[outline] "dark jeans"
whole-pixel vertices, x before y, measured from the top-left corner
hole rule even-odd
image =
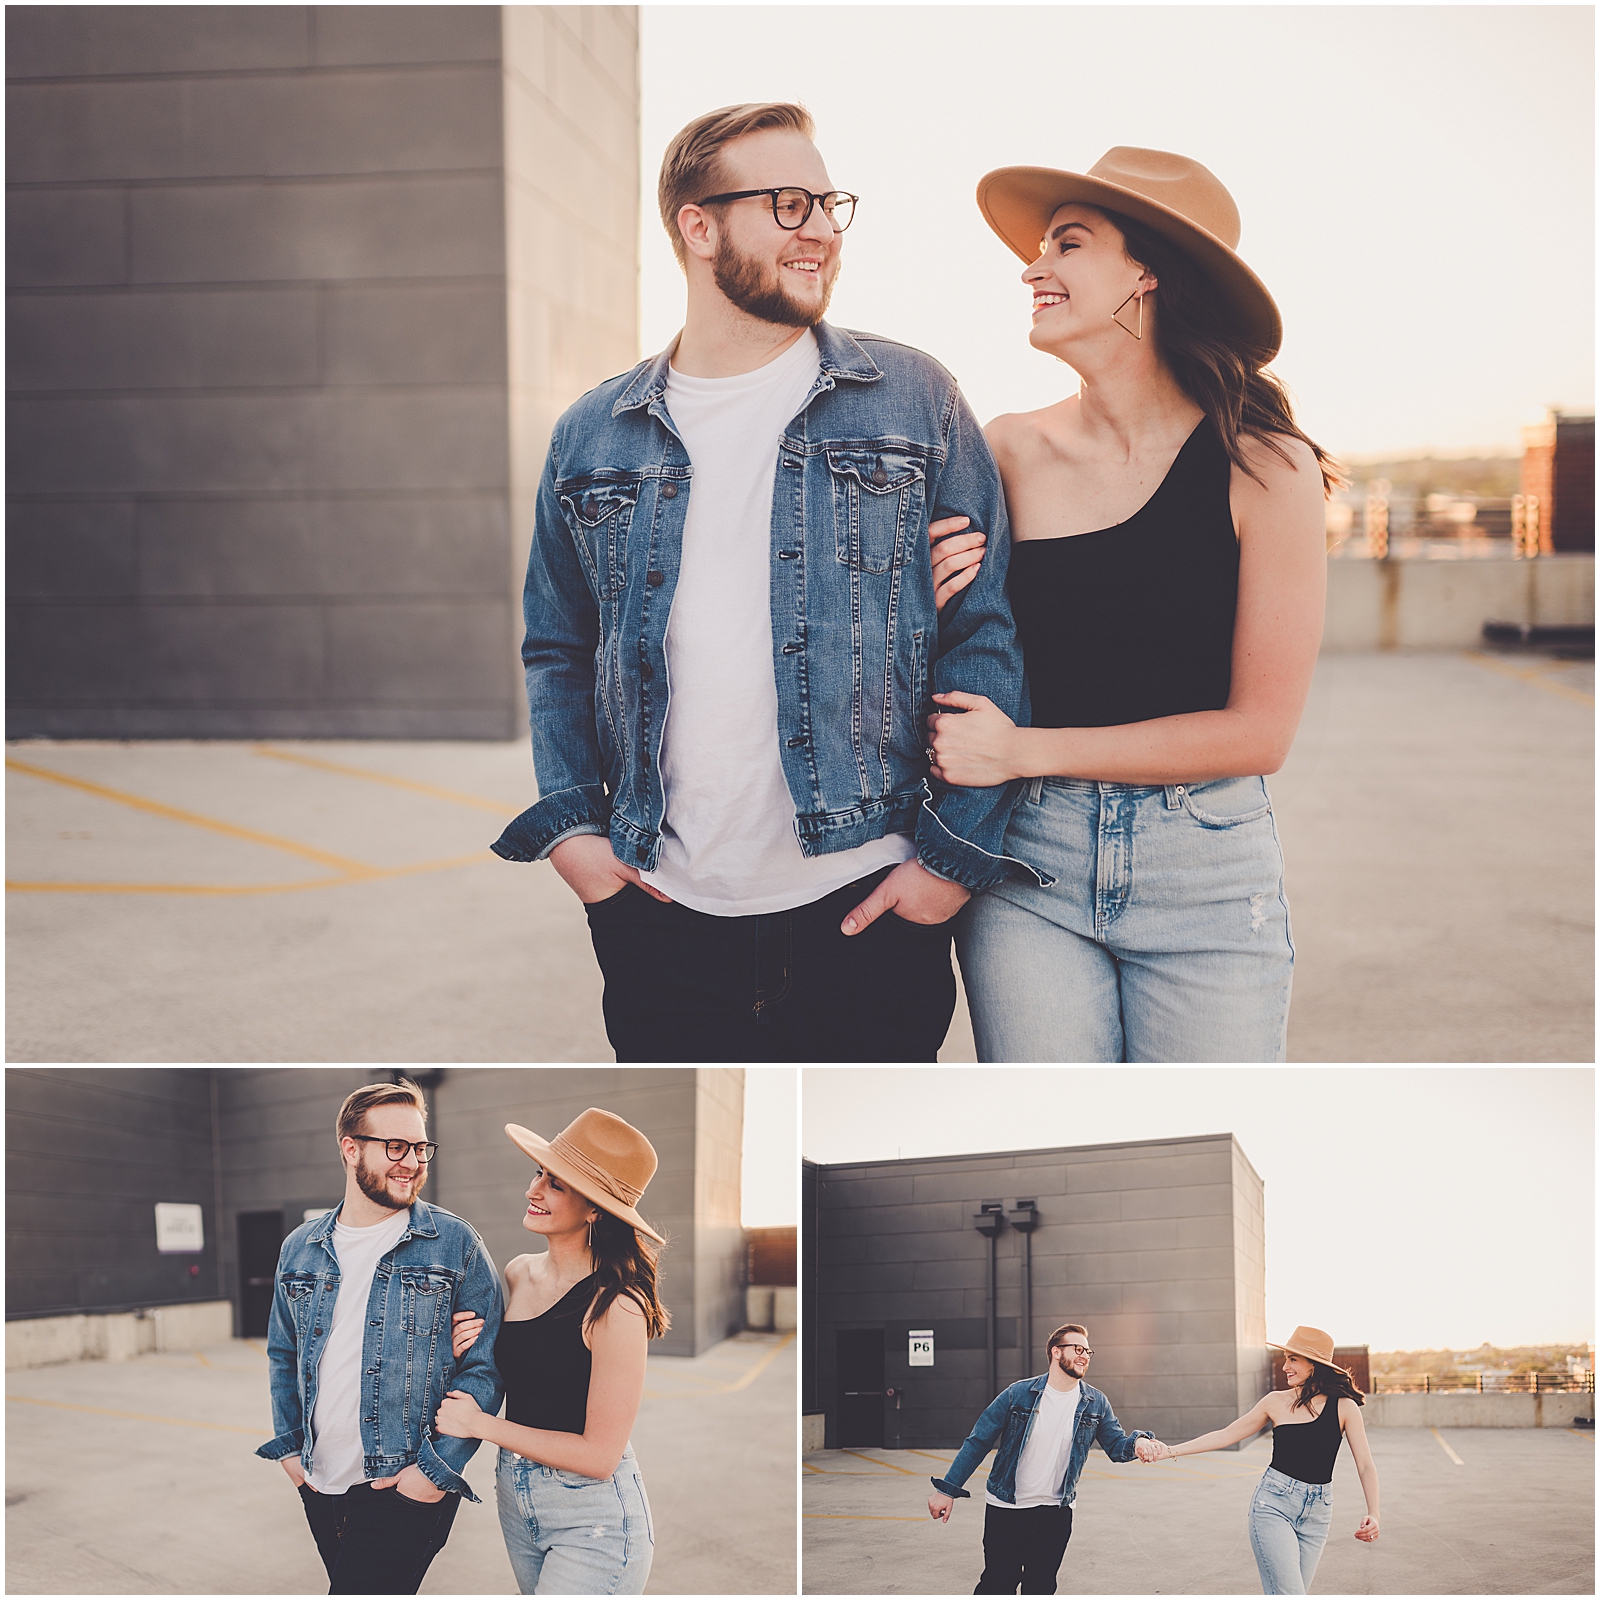
[[[892,870],[887,868],[791,911],[723,918],[655,900],[634,885],[586,908],[593,944],[605,981],[603,1008],[607,1032],[618,1062],[934,1062],[949,1026],[957,995],[951,960],[952,924],[918,925],[887,912],[856,936],[841,933],[842,919]]]
[[[309,1524],[330,1579],[330,1594],[376,1595],[415,1594],[434,1556],[444,1547],[459,1505],[459,1494],[447,1493],[435,1503],[425,1503],[402,1497],[394,1486],[376,1491],[367,1484],[357,1484],[341,1495],[323,1495],[303,1486],[299,1490]]]
[[[1071,1535],[1073,1509],[1069,1506],[1039,1506],[1008,1509],[986,1504],[983,1544],[986,1565],[974,1594],[1016,1594],[1019,1588],[1022,1594],[1055,1594],[1057,1573]]]

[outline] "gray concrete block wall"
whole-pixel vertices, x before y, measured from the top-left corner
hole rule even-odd
[[[696,1350],[707,1348],[744,1327],[745,1251],[741,1215],[744,1068],[705,1067],[696,1069],[695,1142],[695,1253],[694,1332]]]
[[[206,1069],[10,1068],[6,1075],[6,1317],[122,1311],[154,1304],[213,1301],[219,1294],[210,1072]],[[200,1252],[163,1255],[157,1251],[154,1205],[160,1201],[201,1205],[205,1242]]]
[[[526,719],[517,655],[527,521],[513,522],[512,486],[536,479],[553,416],[596,381],[633,361],[636,341],[637,31],[634,7],[507,8],[489,7],[31,7],[8,9],[8,441],[9,729],[10,735],[514,737]],[[513,393],[539,402],[513,421]]]
[[[886,1341],[885,1384],[906,1389],[907,1399],[888,1422],[906,1447],[956,1445],[989,1398],[984,1341],[988,1243],[970,1220],[982,1201],[1034,1199],[1041,1221],[1032,1236],[1033,1312],[1030,1362],[1025,1366],[1021,1328],[1023,1239],[1008,1226],[997,1239],[997,1385],[1045,1370],[1043,1345],[1050,1331],[1069,1319],[1086,1323],[1096,1352],[1089,1377],[1111,1400],[1123,1424],[1183,1439],[1233,1419],[1242,1387],[1264,1366],[1259,1182],[1230,1135],[1203,1138],[816,1168],[817,1332],[814,1355],[816,1399],[832,1418],[835,1404],[834,1331],[882,1324]],[[935,1327],[936,1367],[912,1370],[905,1355],[908,1329]]]

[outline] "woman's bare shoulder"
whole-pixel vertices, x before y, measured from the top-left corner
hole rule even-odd
[[[985,427],[985,434],[998,459],[1025,457],[1046,445],[1052,433],[1060,429],[1062,402],[1034,411],[1003,414],[992,419]]]
[[[1275,434],[1240,434],[1239,445],[1247,466],[1259,489],[1280,491],[1307,482],[1313,483],[1319,496],[1323,492],[1321,468],[1315,453],[1307,442],[1295,435]],[[1236,467],[1235,476],[1242,476]]]

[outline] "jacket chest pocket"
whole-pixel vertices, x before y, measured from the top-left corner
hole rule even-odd
[[[861,447],[826,451],[834,501],[837,560],[865,572],[882,573],[907,563],[922,535],[925,500],[925,468],[922,459],[905,451],[887,448]]]
[[[279,1281],[280,1291],[283,1295],[298,1332],[303,1336],[310,1323],[311,1314],[316,1298],[317,1278],[311,1274],[284,1274]]]
[[[632,479],[583,480],[557,491],[563,514],[596,595],[603,601],[620,595],[625,583],[627,538],[638,494],[638,482]]]
[[[448,1334],[453,1283],[447,1274],[412,1269],[402,1271],[400,1277],[404,1319],[407,1331],[422,1336]]]

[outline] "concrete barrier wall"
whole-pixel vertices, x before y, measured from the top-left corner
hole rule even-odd
[[[230,1301],[218,1300],[114,1314],[84,1314],[7,1322],[5,1330],[5,1365],[7,1370],[87,1360],[121,1361],[146,1352],[190,1350],[224,1342],[233,1337],[233,1309]]]
[[[1574,1392],[1539,1394],[1483,1394],[1468,1392],[1376,1394],[1368,1397],[1363,1411],[1367,1427],[1507,1428],[1570,1427],[1575,1416],[1594,1418],[1594,1395]]]
[[[1481,646],[1485,621],[1501,621],[1539,626],[1594,624],[1594,556],[1567,553],[1528,561],[1501,559],[1372,561],[1365,559],[1335,559],[1328,562],[1328,598],[1322,650],[1329,653],[1398,649],[1457,649]]]

